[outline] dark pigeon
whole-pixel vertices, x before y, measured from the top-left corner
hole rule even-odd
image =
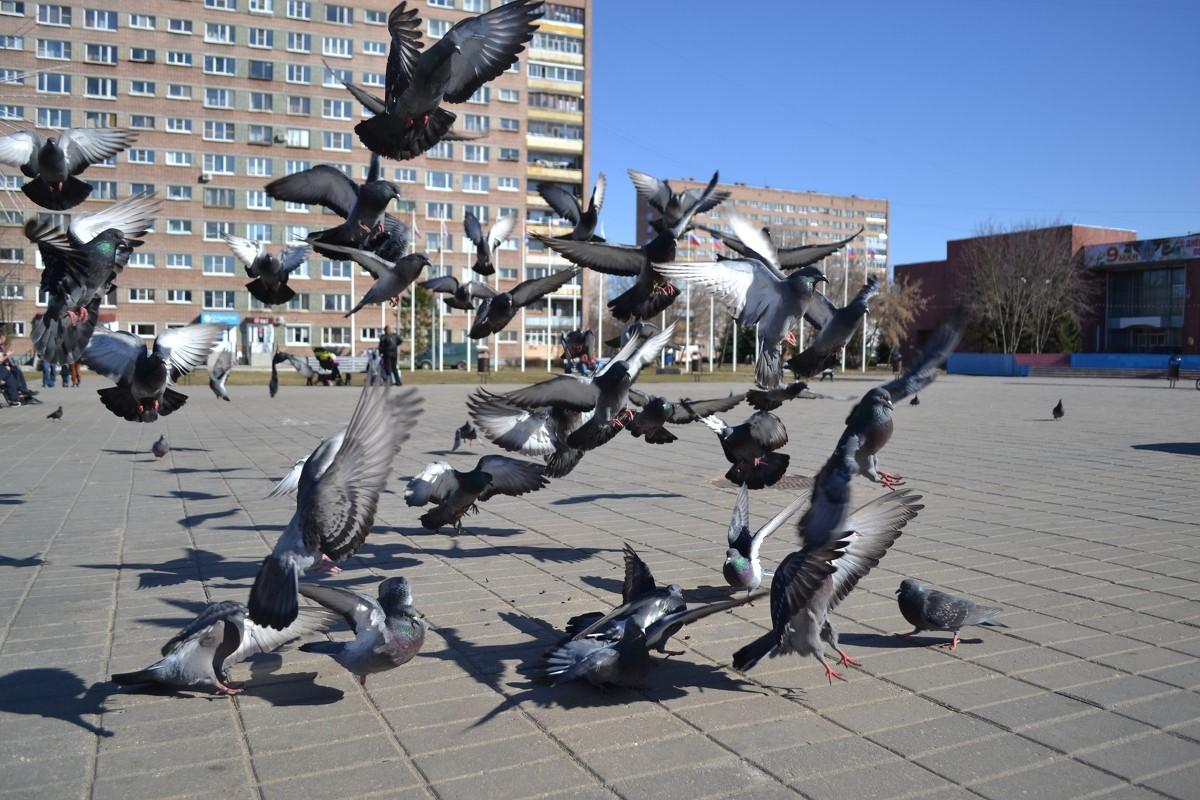
[[[879,291],[877,278],[871,277],[857,295],[843,308],[835,308],[824,295],[817,293],[813,302],[808,305],[806,318],[819,329],[819,333],[805,350],[785,362],[797,377],[811,377],[832,364],[834,359],[847,344],[861,325],[863,317],[869,313],[868,303]]]
[[[511,236],[515,222],[515,215],[502,216],[491,226],[485,238],[480,222],[474,214],[468,211],[464,215],[464,231],[475,247],[476,258],[472,268],[476,273],[487,276],[493,275],[495,271],[495,258],[497,250]]]
[[[539,194],[560,218],[567,220],[574,226],[572,231],[558,238],[575,241],[605,241],[595,233],[606,189],[606,177],[601,171],[593,188],[587,210],[583,209],[578,199],[569,191],[556,183],[539,183],[537,189]]]
[[[452,451],[456,451],[460,449],[464,443],[474,444],[478,437],[478,433],[468,420],[463,425],[456,429],[453,444]]]
[[[63,407],[59,406],[56,410],[47,415],[47,419],[57,420],[61,420],[63,416]]]
[[[470,281],[463,283],[451,275],[434,278],[421,282],[418,286],[432,292],[451,296],[443,298],[446,307],[466,311],[474,310],[473,298],[487,298],[495,295],[496,291],[481,281]]]
[[[1065,411],[1061,398],[1052,410],[1052,415],[1054,420],[1060,419],[1065,415]]]
[[[980,606],[969,599],[926,588],[919,582],[913,579],[904,579],[897,590],[899,609],[906,620],[915,627],[910,633],[896,634],[900,638],[908,638],[926,630],[954,632],[952,640],[944,646],[952,650],[958,646],[960,628],[970,625],[1009,627],[993,618],[1003,610],[998,607]]]
[[[729,192],[722,190],[707,191],[700,189],[691,189],[675,193],[668,181],[658,179],[646,173],[630,168],[627,173],[638,195],[646,199],[649,206],[658,213],[659,217],[651,221],[652,228],[659,232],[675,227],[682,221],[696,214],[704,213],[714,208],[729,197]]]
[[[92,185],[75,177],[91,165],[107,160],[128,147],[135,141],[137,134],[131,130],[115,128],[68,128],[55,137],[44,138],[34,131],[20,131],[0,137],[0,164],[19,168],[29,180],[21,187],[24,194],[37,205],[52,211],[64,211],[79,205],[92,193]]]
[[[750,416],[744,423],[731,427],[715,415],[704,416],[701,420],[717,434],[726,458],[732,465],[724,476],[735,485],[744,485],[751,489],[761,489],[775,484],[784,475],[791,459],[787,454],[774,452],[788,443],[787,431],[780,419],[769,412],[759,411]]]
[[[805,382],[797,381],[772,389],[752,389],[746,392],[747,402],[756,409],[762,411],[772,411],[780,407],[784,402],[804,396],[804,392],[809,388]]]
[[[160,459],[166,456],[170,451],[170,446],[165,434],[163,434],[152,444],[152,452],[156,459]]]
[[[666,424],[686,424],[698,421],[705,416],[730,410],[745,400],[745,393],[731,394],[727,397],[710,400],[693,400],[685,398],[677,402],[673,402],[661,396],[644,394],[637,391],[630,391],[628,399],[641,409],[632,417],[627,426],[633,437],[644,437],[649,444],[664,444],[676,441],[677,437],[665,428]]]
[[[857,232],[842,240],[833,243],[805,245],[794,247],[776,247],[780,268],[786,271],[800,268],[814,264],[843,248],[864,231],[861,227]],[[736,236],[701,225],[697,226],[718,239],[733,251],[745,257],[757,258],[753,250],[744,243]],[[763,234],[769,236],[769,229],[763,227]]]
[[[445,525],[451,525],[456,532],[463,532],[462,517],[468,513],[477,513],[477,503],[483,502],[498,494],[517,496],[543,488],[549,483],[542,465],[498,455],[489,455],[480,459],[474,469],[464,472],[456,470],[448,463],[440,461],[429,464],[407,484],[404,497],[408,506],[424,506],[432,503],[435,507],[420,516],[420,523],[426,530],[436,530]]]
[[[527,280],[516,285],[510,290],[483,297],[468,335],[474,339],[480,339],[499,332],[515,318],[520,309],[556,291],[575,278],[579,271],[576,267],[553,272],[543,277]]]
[[[242,264],[248,276],[253,279],[245,285],[250,294],[262,303],[269,306],[286,304],[296,295],[288,285],[288,277],[305,262],[310,249],[307,245],[284,248],[276,254],[270,252],[264,243],[226,233],[224,240]]]

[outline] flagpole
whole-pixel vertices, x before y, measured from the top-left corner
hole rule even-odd
[[[551,350],[552,328],[552,293],[545,295],[546,309],[546,372],[550,374],[552,361]],[[551,274],[553,270],[552,259],[552,251],[549,247],[545,247],[546,259],[547,275]],[[552,218],[548,225],[548,234],[549,238],[553,238],[553,223]]]
[[[844,276],[843,289],[843,307],[847,306],[848,300],[849,268],[848,248],[843,253]],[[841,357],[841,370],[844,374],[846,366],[846,347],[843,347]]]
[[[715,344],[715,295],[710,292],[710,311],[709,362],[709,369],[710,375],[714,370]],[[716,261],[716,240],[710,238],[713,260]]]
[[[526,309],[523,305],[520,311],[520,340],[519,344],[520,358],[520,369],[523,374],[526,370],[526,350],[527,346],[526,335]],[[520,282],[526,281],[528,249],[528,236],[526,228],[526,219],[522,220]]]
[[[417,287],[415,281],[410,287],[410,371],[415,371],[416,367],[415,359],[416,351],[416,310],[417,300],[416,291]],[[411,215],[411,227],[410,236],[412,237],[413,249],[415,251],[415,246],[417,233],[415,207],[415,203]]]
[[[498,294],[499,290],[500,267],[499,262],[503,241],[497,247],[492,257],[492,261],[494,270],[494,289]],[[492,366],[491,371],[496,372],[499,368],[499,334],[498,332],[491,335],[492,343],[492,350],[491,354]],[[490,245],[490,238],[488,242]]]
[[[660,352],[660,367],[665,368],[666,364],[665,360],[667,347],[665,345]],[[665,309],[661,312],[660,319],[660,330],[665,330],[666,326]]]
[[[464,330],[465,352],[465,358],[468,372],[470,372],[472,343],[469,333],[472,324],[474,309],[467,310],[467,315],[466,326]],[[469,282],[469,275],[471,268],[468,264],[464,264],[463,275],[463,283]]]
[[[732,355],[732,369],[731,371],[736,373],[738,362],[738,349],[739,329],[735,318],[731,317],[730,322],[730,327],[732,331],[733,340],[732,341],[733,350]]]
[[[860,367],[860,372],[865,373],[867,364],[867,314],[864,314],[862,321],[863,326],[862,331],[862,357]],[[869,259],[864,261],[864,285],[869,278],[867,273],[869,269]]]
[[[444,370],[444,353],[443,348],[445,328],[445,305],[444,302],[438,310],[437,368],[439,372]],[[441,221],[439,229],[440,234],[439,245],[439,275],[446,275],[444,260],[447,233],[444,221]]]
[[[687,369],[690,373],[691,368],[690,349],[692,344],[691,333],[691,283],[689,279],[686,283],[685,318],[685,337],[684,356],[687,361]],[[688,246],[688,261],[692,263],[693,259],[692,239],[693,234],[689,233]]]
[[[350,345],[351,349],[350,358],[356,357],[355,339],[357,313],[350,315],[351,339]],[[355,304],[355,281],[356,273],[359,267],[356,263],[351,261],[349,264],[351,272],[350,293],[350,302]]]

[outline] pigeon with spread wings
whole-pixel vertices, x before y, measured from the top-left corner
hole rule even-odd
[[[601,171],[593,188],[587,210],[582,209],[580,202],[573,193],[557,183],[539,183],[537,189],[539,194],[560,218],[567,220],[574,226],[572,230],[559,238],[576,241],[605,241],[595,234],[600,210],[603,204],[606,188],[606,177]]]
[[[785,271],[796,269],[814,264],[843,248],[864,231],[861,227],[857,232],[846,238],[832,243],[805,245],[790,247],[775,247],[780,268]],[[744,257],[757,258],[757,254],[739,238],[735,235],[702,225],[697,225],[700,229],[719,239],[727,247]],[[763,235],[770,236],[769,228],[763,227]]]
[[[464,472],[456,470],[448,463],[440,461],[429,464],[407,484],[404,496],[408,506],[424,506],[432,503],[435,507],[420,516],[421,525],[428,530],[436,530],[445,525],[451,525],[456,532],[462,532],[462,516],[477,512],[477,503],[485,501],[498,494],[517,496],[542,488],[549,483],[542,465],[498,455],[489,455],[480,459],[474,469]]]
[[[469,335],[472,339],[480,339],[501,331],[515,318],[520,309],[556,291],[576,277],[579,271],[576,267],[552,272],[546,276],[527,280],[518,284],[508,291],[502,291],[483,298],[477,310]]]
[[[29,180],[22,186],[23,193],[36,204],[51,211],[65,211],[81,204],[92,192],[92,185],[76,177],[91,165],[106,161],[133,144],[137,136],[134,131],[120,128],[68,128],[55,137],[44,138],[35,131],[19,131],[0,137],[0,164],[19,168]]]
[[[276,254],[269,251],[264,242],[251,240],[226,233],[224,240],[238,259],[242,263],[247,275],[253,279],[245,285],[250,294],[262,303],[269,306],[287,303],[296,295],[288,285],[288,277],[305,262],[310,249],[308,245],[285,247]]]
[[[732,465],[724,476],[731,482],[755,490],[774,485],[783,476],[790,462],[790,455],[774,452],[787,444],[788,438],[786,429],[779,418],[768,412],[760,411],[753,414],[740,425],[730,426],[714,414],[702,417],[702,421],[717,434],[725,456]]]
[[[650,207],[661,216],[650,222],[655,231],[661,231],[676,227],[681,222],[695,214],[705,213],[718,205],[729,197],[729,192],[724,190],[707,191],[697,188],[689,189],[682,192],[675,192],[668,181],[661,180],[639,170],[629,169],[627,173],[638,195],[645,199]]]
[[[475,247],[476,257],[472,269],[480,275],[489,276],[495,274],[495,260],[498,249],[511,236],[515,222],[515,215],[501,216],[489,229],[486,238],[478,218],[468,210],[464,215],[464,231]]]
[[[417,285],[434,293],[450,295],[442,299],[446,307],[460,310],[469,311],[474,309],[473,299],[492,297],[497,292],[481,281],[473,281],[461,282],[452,275],[446,275],[424,281]]]
[[[570,446],[567,441],[571,434],[590,419],[594,411],[580,411],[550,406],[527,409],[509,403],[504,397],[479,388],[467,401],[470,416],[486,438],[506,450],[528,456],[544,457],[547,477],[558,478],[570,473],[583,457],[583,451]]]
[[[674,442],[678,438],[665,427],[667,423],[677,425],[691,423],[709,415],[730,410],[745,400],[745,393],[731,394],[727,397],[708,400],[693,400],[685,398],[675,403],[663,397],[631,390],[629,394],[630,401],[641,409],[630,419],[627,427],[634,437],[645,437],[646,442],[653,444],[664,444]]]

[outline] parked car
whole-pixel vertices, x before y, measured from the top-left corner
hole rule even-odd
[[[444,367],[462,370],[466,370],[468,366],[467,361],[467,343],[443,343],[442,348],[442,356]],[[418,369],[432,369],[435,364],[434,358],[437,352],[427,349],[417,355],[415,362]],[[477,346],[472,346],[472,356],[476,354]]]

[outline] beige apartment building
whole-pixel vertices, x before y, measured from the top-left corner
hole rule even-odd
[[[285,307],[264,308],[245,291],[245,272],[221,239],[226,232],[268,242],[276,249],[338,221],[323,209],[272,201],[262,187],[275,178],[321,163],[333,164],[361,182],[371,157],[352,130],[367,114],[342,87],[338,78],[351,79],[382,96],[389,41],[386,22],[391,0],[328,3],[315,0],[144,0],[136,4],[0,0],[0,133],[33,128],[45,137],[71,126],[121,126],[140,132],[135,146],[80,176],[94,185],[92,197],[71,213],[87,212],[139,192],[154,192],[163,204],[155,226],[102,308],[104,324],[150,338],[170,326],[200,321],[225,322],[230,343],[244,362],[265,363],[275,346],[303,355],[320,346],[348,356],[373,347],[385,324],[397,326],[407,342],[411,325],[410,300],[344,317],[372,281],[362,270],[315,255],[290,279],[297,296]],[[499,256],[495,283],[500,289],[569,265],[558,257],[525,254],[523,229],[544,230],[551,214],[536,192],[538,182],[557,182],[582,195],[589,187],[590,0],[548,1],[538,32],[512,69],[451,110],[459,116],[455,128],[473,139],[443,143],[411,162],[384,161],[385,175],[402,190],[393,212],[415,228],[415,248],[429,253],[435,274],[472,275],[473,247],[462,231],[463,213],[470,209],[487,227],[504,214],[523,221]],[[39,258],[22,233],[23,221],[42,212],[19,192],[24,177],[16,169],[0,168],[0,308],[13,352],[30,352],[29,322],[42,308]],[[527,312],[524,348],[530,358],[545,358],[547,340],[574,326],[587,301],[578,279]],[[408,0],[420,13],[429,44],[462,18],[497,7],[500,0]],[[444,344],[462,351],[468,315],[448,309],[443,319],[422,320],[417,350],[425,350],[440,328]],[[516,321],[489,344],[500,360],[513,363],[521,357],[520,328]]]

